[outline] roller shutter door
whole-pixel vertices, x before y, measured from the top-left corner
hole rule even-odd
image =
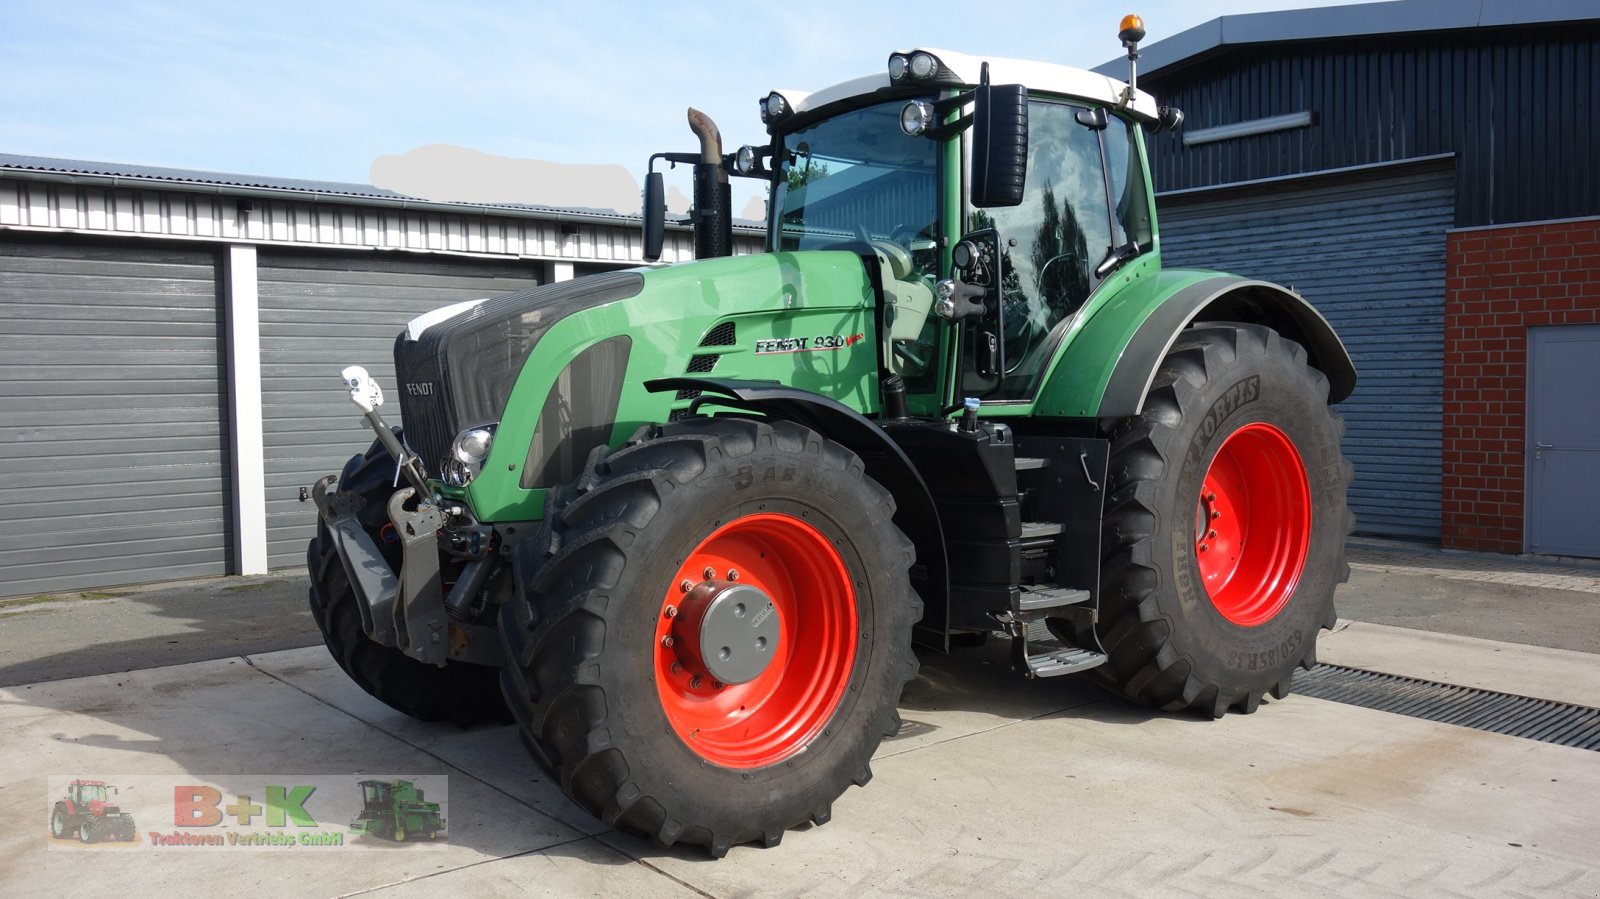
[[[384,417],[392,424],[402,424],[393,371],[393,340],[411,318],[440,306],[536,285],[544,264],[409,259],[384,255],[315,255],[261,251],[258,262],[262,351],[262,375],[268,551],[272,569],[303,566],[306,546],[314,531],[315,510],[298,502],[299,489],[326,474],[339,472],[350,455],[365,451],[374,438],[339,385],[339,370],[354,363],[365,367],[377,380],[385,393]]]
[[[0,595],[61,592],[128,583],[227,573],[231,543],[229,454],[219,321],[218,260],[214,251],[6,236],[0,239],[0,508]]]
[[[1350,495],[1359,533],[1438,540],[1440,531],[1443,329],[1447,232],[1454,220],[1453,172],[1434,165],[1280,183],[1266,186],[1215,189],[1158,197],[1163,260],[1166,266],[1213,268],[1290,285],[1311,301],[1340,333],[1361,375],[1355,394],[1340,406],[1348,422],[1344,450],[1357,469]]]

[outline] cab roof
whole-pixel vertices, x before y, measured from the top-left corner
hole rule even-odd
[[[996,84],[1022,83],[1031,91],[1081,98],[1114,106],[1119,104],[1127,87],[1125,82],[1109,76],[1074,67],[1034,61],[975,55],[933,48],[918,48],[897,53],[904,55],[925,52],[933,55],[968,88],[980,83],[982,63],[990,65],[990,82]],[[797,113],[804,113],[855,97],[869,95],[892,86],[886,64],[880,72],[855,78],[813,92],[777,90]],[[1159,116],[1155,97],[1137,89],[1126,109],[1138,120],[1155,122]]]

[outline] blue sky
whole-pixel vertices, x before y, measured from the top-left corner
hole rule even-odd
[[[449,144],[520,159],[621,165],[638,177],[650,152],[695,148],[683,114],[693,104],[716,119],[730,148],[762,137],[755,99],[772,88],[811,89],[876,70],[893,49],[930,46],[1092,67],[1120,53],[1114,34],[1122,12],[1137,11],[1146,19],[1150,43],[1220,15],[1333,4],[1325,0],[1140,0],[1124,7],[1076,0],[995,4],[816,2],[802,4],[541,2],[359,2],[352,0],[193,3],[3,0],[0,17],[0,152],[366,183],[373,159],[430,144]]]

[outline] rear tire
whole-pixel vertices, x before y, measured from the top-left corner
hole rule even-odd
[[[310,576],[309,605],[331,655],[348,676],[371,695],[395,709],[423,721],[452,721],[463,728],[482,721],[509,723],[510,717],[501,695],[497,668],[450,660],[442,668],[417,661],[395,648],[375,642],[365,633],[355,597],[325,521],[318,516],[317,535],[308,546],[307,561]],[[341,492],[358,492],[366,502],[358,516],[395,571],[399,568],[398,544],[384,543],[379,532],[388,521],[386,504],[394,489],[395,461],[379,441],[365,455],[351,458],[337,483]]]
[[[505,641],[504,688],[530,750],[575,802],[608,824],[666,846],[680,842],[704,846],[716,858],[744,841],[776,845],[789,827],[829,821],[832,802],[852,783],[863,786],[870,777],[869,759],[883,738],[898,733],[897,699],[917,668],[909,642],[922,608],[907,576],[915,550],[892,523],[893,501],[848,450],[793,422],[717,418],[646,427],[620,450],[596,450],[577,486],[554,500],[539,536],[523,545],[516,561],[523,595],[503,606],[500,631]],[[695,639],[673,630],[678,604],[703,583],[707,589],[759,589],[782,629],[766,667],[749,679],[727,684],[697,672]],[[748,626],[768,621],[758,612]]]
[[[1099,636],[1110,657],[1098,677],[1137,702],[1170,711],[1191,708],[1218,718],[1230,709],[1253,713],[1265,693],[1287,697],[1294,668],[1314,666],[1317,632],[1335,624],[1334,590],[1349,577],[1343,542],[1354,526],[1345,498],[1353,469],[1340,453],[1343,419],[1327,403],[1328,379],[1307,365],[1304,348],[1262,325],[1219,323],[1194,326],[1176,340],[1152,381],[1142,414],[1113,423],[1108,497],[1104,523]]]

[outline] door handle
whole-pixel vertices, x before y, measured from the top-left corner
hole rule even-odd
[[[1542,460],[1542,454],[1544,450],[1553,449],[1556,447],[1552,444],[1535,441],[1535,460]]]

